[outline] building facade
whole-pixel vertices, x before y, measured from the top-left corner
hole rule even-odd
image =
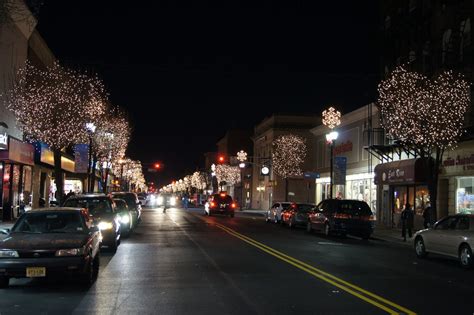
[[[287,200],[289,201],[314,203],[314,182],[307,180],[302,176],[290,178],[286,180],[276,175],[271,167],[272,147],[273,141],[282,135],[289,134],[293,134],[301,136],[306,139],[307,155],[304,163],[302,167],[304,171],[311,171],[313,163],[313,146],[312,135],[309,130],[320,122],[320,118],[316,116],[306,116],[284,115],[275,114],[265,119],[255,127],[253,139],[253,153],[252,162],[253,166],[252,183],[252,199],[251,206],[255,209],[269,209],[274,202]],[[269,167],[270,172],[266,175],[261,172],[263,166]],[[288,192],[287,196],[284,195]]]

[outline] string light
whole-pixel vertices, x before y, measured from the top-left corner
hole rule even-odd
[[[307,152],[307,148],[305,143],[305,139],[297,135],[291,134],[287,134],[279,137],[273,141],[272,166],[275,173],[282,178],[286,178],[294,176],[301,176],[303,173],[302,168]]]
[[[232,166],[223,164],[220,164],[216,166],[216,170],[215,171],[218,182],[225,182],[229,185],[234,185],[240,182],[240,168],[236,166]]]
[[[322,114],[322,123],[329,128],[332,129],[341,124],[341,113],[338,111],[333,107],[329,107],[328,109],[323,111]]]
[[[388,78],[380,83],[378,88],[379,94],[378,105],[381,111],[382,119],[382,125],[391,137],[399,140],[404,144],[423,148],[427,152],[431,152],[436,148],[444,150],[454,146],[464,131],[463,127],[464,117],[470,103],[469,84],[460,75],[456,75],[451,71],[444,71],[431,80],[419,73],[407,71],[404,66],[399,66],[392,72]]]
[[[201,172],[195,171],[191,177],[191,185],[198,190],[203,190],[207,188],[207,183],[205,174]]]
[[[20,128],[24,133],[26,138],[31,141],[40,141],[46,143],[54,150],[58,150],[74,144],[83,142],[82,140],[87,138],[86,123],[95,122],[102,116],[106,109],[107,95],[102,81],[95,76],[91,76],[66,68],[56,62],[45,69],[39,69],[28,63],[18,71],[18,79],[11,90],[7,92],[7,107],[15,114]]]

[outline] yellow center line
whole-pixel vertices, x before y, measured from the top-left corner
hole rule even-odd
[[[240,239],[253,246],[258,248],[267,253],[296,267],[312,275],[317,278],[333,285],[348,293],[361,299],[385,311],[390,314],[400,314],[399,310],[405,314],[415,315],[416,313],[406,308],[388,300],[380,296],[368,291],[312,266],[272,248],[251,238],[239,233],[236,231],[224,225],[215,222],[214,225],[231,235]],[[398,310],[396,311],[387,307],[386,304]]]

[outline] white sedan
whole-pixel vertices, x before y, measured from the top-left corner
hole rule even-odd
[[[429,253],[438,254],[458,259],[462,267],[469,268],[473,266],[472,249],[474,245],[474,215],[463,214],[459,214],[446,217],[438,221],[433,228],[422,230],[415,233],[414,240],[415,253],[419,258],[423,258]]]

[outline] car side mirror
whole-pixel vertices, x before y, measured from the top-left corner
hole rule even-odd
[[[2,234],[6,234],[7,236],[10,232],[10,229],[8,228],[6,229],[1,229],[0,232]]]

